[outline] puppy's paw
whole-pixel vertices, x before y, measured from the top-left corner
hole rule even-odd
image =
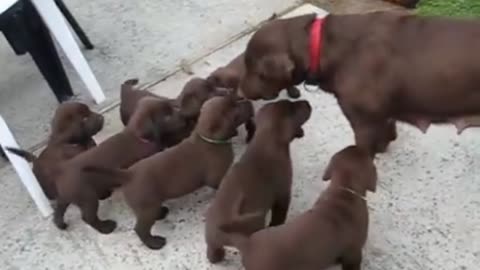
[[[215,264],[220,262],[224,260],[225,256],[225,249],[221,248],[214,248],[208,247],[207,250],[207,257],[210,263]]]
[[[101,221],[100,225],[99,223],[98,231],[103,234],[109,234],[113,232],[117,226],[116,222],[112,220],[104,220],[106,221]]]
[[[161,220],[166,218],[169,212],[169,208],[164,206],[163,205],[160,209],[160,211],[158,213],[157,220]]]
[[[167,242],[165,238],[160,236],[153,236],[143,241],[145,245],[149,248],[154,250],[158,250],[162,248],[166,245],[166,241]]]
[[[56,227],[60,230],[66,230],[68,226],[63,220],[55,220],[53,221]]]

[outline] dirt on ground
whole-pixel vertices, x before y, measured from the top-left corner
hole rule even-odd
[[[333,13],[360,13],[384,10],[408,11],[402,7],[397,6],[380,0],[308,0],[307,2],[314,4],[329,11]]]

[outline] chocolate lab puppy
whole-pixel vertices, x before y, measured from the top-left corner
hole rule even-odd
[[[151,229],[156,220],[165,217],[168,209],[162,206],[164,201],[182,196],[190,193],[205,185],[216,189],[234,159],[234,155],[230,139],[237,134],[237,127],[252,117],[253,113],[248,102],[239,100],[235,95],[222,97],[215,97],[209,100],[203,105],[200,116],[194,131],[190,136],[179,144],[162,152],[140,161],[127,170],[106,170],[93,165],[90,171],[102,171],[106,174],[125,182],[123,189],[126,200],[135,213],[137,220],[135,227],[135,231],[145,245],[152,249],[161,249],[166,243],[166,238],[151,235]]]
[[[60,104],[56,110],[51,123],[51,133],[45,148],[38,157],[31,153],[20,149],[11,148],[7,148],[8,151],[20,156],[33,163],[33,172],[48,199],[53,200],[57,198],[57,185],[56,181],[63,181],[56,177],[60,163],[69,159],[97,145],[92,138],[96,134],[103,128],[104,119],[102,115],[92,112],[87,105],[80,103],[71,101]]]
[[[268,211],[272,210],[272,218],[269,226],[276,226],[282,224],[286,219],[290,201],[290,193],[292,181],[292,168],[290,154],[290,143],[295,139],[303,136],[302,125],[310,118],[311,108],[308,102],[304,101],[293,102],[284,100],[275,103],[271,103],[261,108],[255,118],[258,128],[245,153],[224,178],[216,195],[206,215],[206,228],[207,256],[210,262],[216,263],[224,259],[225,252],[223,246],[233,244],[228,234],[223,233],[219,228],[220,224],[230,222],[238,215],[233,202],[240,197],[244,199],[243,211],[252,212],[261,211],[263,214],[251,219],[246,226],[246,232],[250,234],[265,227],[265,217]]]
[[[112,232],[116,226],[116,222],[109,220],[100,220],[97,215],[99,200],[108,197],[115,188],[119,187],[121,183],[100,173],[90,172],[83,170],[89,166],[97,166],[114,169],[119,168],[127,168],[138,161],[164,149],[165,145],[159,145],[157,142],[170,133],[174,133],[179,129],[184,128],[185,122],[181,120],[180,113],[172,108],[168,102],[149,97],[140,99],[138,108],[123,131],[112,136],[101,143],[96,147],[82,153],[71,159],[60,164],[60,168],[56,182],[58,191],[57,204],[54,214],[54,222],[59,229],[64,229],[68,226],[64,221],[64,214],[70,203],[79,207],[84,221],[98,231],[105,234]]]
[[[366,197],[367,191],[375,192],[377,179],[376,169],[371,158],[368,153],[355,146],[349,146],[333,156],[325,172],[323,179],[327,180],[331,179],[331,183],[316,202],[312,209],[297,217],[283,225],[262,230],[250,235],[248,220],[263,216],[264,212],[249,214],[242,214],[238,219],[243,220],[244,226],[240,223],[223,224],[220,228],[231,234],[231,238],[236,247],[240,250],[243,264],[246,270],[322,270],[336,264],[341,264],[343,270],[361,270],[362,250],[367,238],[369,218]],[[249,202],[244,200],[243,205]],[[241,206],[241,201],[237,209]]]
[[[459,133],[468,126],[480,126],[480,121],[470,121],[480,114],[480,56],[477,52],[480,45],[480,20],[473,20],[408,15],[389,12],[375,12],[366,14],[330,15],[320,20],[313,14],[270,22],[257,31],[249,42],[245,54],[246,72],[241,88],[245,97],[253,99],[270,99],[276,97],[281,89],[305,81],[319,85],[324,91],[334,94],[342,110],[353,128],[356,144],[373,154],[384,151],[390,142],[396,138],[395,120],[407,122],[425,131],[431,123],[455,123]]]
[[[240,85],[241,80],[245,74],[245,60],[244,53],[241,53],[224,67],[217,68],[215,71],[210,74],[207,80],[213,83],[217,87],[227,88],[232,89],[238,89]],[[295,86],[291,86],[286,89],[289,97],[294,98],[300,98],[300,92]]]
[[[121,99],[120,110],[122,122],[125,126],[134,110],[139,99],[146,96],[155,97],[169,102],[174,107],[179,107],[183,117],[187,119],[188,123],[186,128],[167,141],[164,140],[162,143],[166,143],[169,147],[177,144],[190,135],[195,126],[200,113],[201,108],[205,101],[215,96],[221,96],[226,94],[226,92],[216,88],[210,81],[199,78],[194,78],[187,82],[179,95],[174,99],[170,99],[158,96],[148,91],[134,89],[134,87],[138,82],[138,80],[128,80],[122,85],[121,92]],[[249,120],[245,125],[247,132],[247,141],[249,141],[254,132],[254,128],[250,124]]]
[[[417,4],[421,1],[419,0],[384,0],[385,2],[389,2],[398,5],[403,6],[403,7],[411,9],[416,8]]]

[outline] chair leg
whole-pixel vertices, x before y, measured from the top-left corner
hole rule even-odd
[[[29,1],[25,1],[24,17],[20,20],[18,25],[25,34],[24,38],[28,47],[28,50],[36,64],[60,103],[69,99],[73,96],[73,91],[59,56],[57,52],[53,41],[47,28],[40,17],[37,11]]]
[[[72,27],[75,32],[81,41],[88,50],[94,49],[93,45],[86,34],[77,21],[71,13],[65,4],[62,0],[55,0],[55,2],[58,7],[68,22]]]

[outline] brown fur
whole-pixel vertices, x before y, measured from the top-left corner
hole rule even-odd
[[[104,119],[102,115],[92,112],[87,105],[76,102],[66,102],[59,105],[51,122],[51,132],[47,144],[38,157],[31,153],[20,149],[7,148],[8,151],[20,156],[33,163],[33,172],[48,199],[53,200],[57,198],[57,185],[56,181],[62,181],[54,176],[58,173],[59,163],[69,159],[95,146],[96,144],[92,137],[100,131],[103,127]]]
[[[303,136],[302,125],[310,118],[311,108],[307,101],[292,102],[284,100],[266,105],[260,109],[255,119],[259,127],[245,153],[241,158],[231,169],[222,181],[218,192],[207,213],[206,226],[207,257],[213,264],[222,260],[224,256],[224,246],[233,244],[228,235],[219,230],[219,225],[226,222],[231,222],[236,218],[235,201],[239,197],[244,199],[243,211],[254,212],[259,211],[263,214],[248,222],[246,232],[250,234],[265,227],[265,215],[272,209],[272,219],[269,226],[276,226],[282,224],[286,219],[290,201],[290,192],[292,180],[292,168],[290,156],[290,142],[295,138]]]
[[[100,171],[126,183],[123,189],[126,201],[135,213],[137,220],[135,231],[145,245],[152,249],[161,249],[166,243],[166,238],[159,236],[152,236],[151,228],[157,219],[162,219],[169,210],[162,206],[164,201],[182,196],[190,193],[205,185],[216,189],[233,160],[234,156],[230,139],[237,134],[237,127],[252,117],[253,113],[249,102],[241,101],[234,95],[222,97],[215,97],[206,101],[202,108],[201,113],[194,131],[190,136],[179,144],[167,150],[140,161],[127,170],[111,170],[97,167],[94,165],[88,170],[93,171]],[[217,141],[209,143],[209,139]]]
[[[170,99],[158,96],[148,91],[134,89],[134,87],[139,81],[135,79],[128,80],[122,85],[121,92],[121,97],[120,112],[122,123],[126,125],[131,115],[135,110],[139,99],[146,96],[158,98],[169,102],[171,106],[180,108],[183,117],[188,120],[188,125],[182,130],[175,134],[167,141],[160,142],[169,147],[177,144],[187,137],[189,137],[195,126],[200,113],[201,108],[205,101],[215,96],[221,96],[227,94],[227,92],[217,88],[209,81],[201,78],[194,78],[187,82],[178,96],[174,99]],[[253,135],[255,128],[249,121],[245,125],[247,132],[247,143]]]
[[[207,80],[209,81],[217,87],[239,90],[240,83],[242,79],[245,74],[245,64],[244,53],[242,53],[236,57],[225,66],[218,68],[208,76]],[[295,86],[291,86],[287,88],[287,92],[290,98],[300,98],[300,92]],[[242,93],[240,90],[240,94]]]
[[[314,205],[312,209],[284,224],[277,227],[267,228],[250,235],[248,229],[248,225],[241,226],[233,224],[224,224],[220,228],[230,233],[232,241],[242,254],[242,262],[246,270],[322,270],[336,264],[341,264],[343,270],[360,270],[362,258],[362,249],[366,241],[368,232],[368,210],[365,196],[368,190],[374,192],[377,180],[376,170],[372,160],[368,153],[354,146],[350,146],[339,152],[333,156],[322,179],[327,180],[331,179],[330,185],[321,195]],[[244,220],[253,219],[264,213],[242,215]]]
[[[97,215],[99,200],[109,197],[114,188],[120,187],[121,183],[100,173],[85,171],[84,168],[91,166],[97,166],[114,169],[119,168],[126,168],[141,159],[149,156],[163,149],[165,145],[159,145],[155,143],[165,136],[165,132],[169,133],[179,129],[184,128],[185,122],[180,120],[179,111],[173,110],[167,102],[155,98],[145,97],[140,100],[138,108],[123,131],[114,135],[93,148],[61,164],[59,172],[56,176],[58,193],[57,204],[54,215],[54,222],[59,229],[64,229],[68,226],[64,221],[63,216],[69,204],[75,204],[80,208],[83,220],[95,229],[102,233],[111,233],[116,226],[116,222],[109,220],[100,220]]]
[[[288,19],[272,21],[256,32],[248,44],[245,56],[247,70],[241,88],[247,98],[256,99],[260,98],[269,99],[276,97],[281,89],[300,83],[308,78],[315,80],[322,89],[335,95],[342,110],[353,128],[356,144],[372,153],[384,151],[390,142],[396,138],[395,120],[404,121],[426,130],[431,123],[455,123],[456,127],[480,126],[480,122],[474,116],[480,114],[480,56],[477,52],[480,45],[480,20],[467,20],[433,17],[423,17],[386,12],[376,12],[365,14],[339,15],[330,15],[326,17],[323,28],[322,55],[318,74],[307,74],[309,63],[309,31],[315,15],[300,16]]]

